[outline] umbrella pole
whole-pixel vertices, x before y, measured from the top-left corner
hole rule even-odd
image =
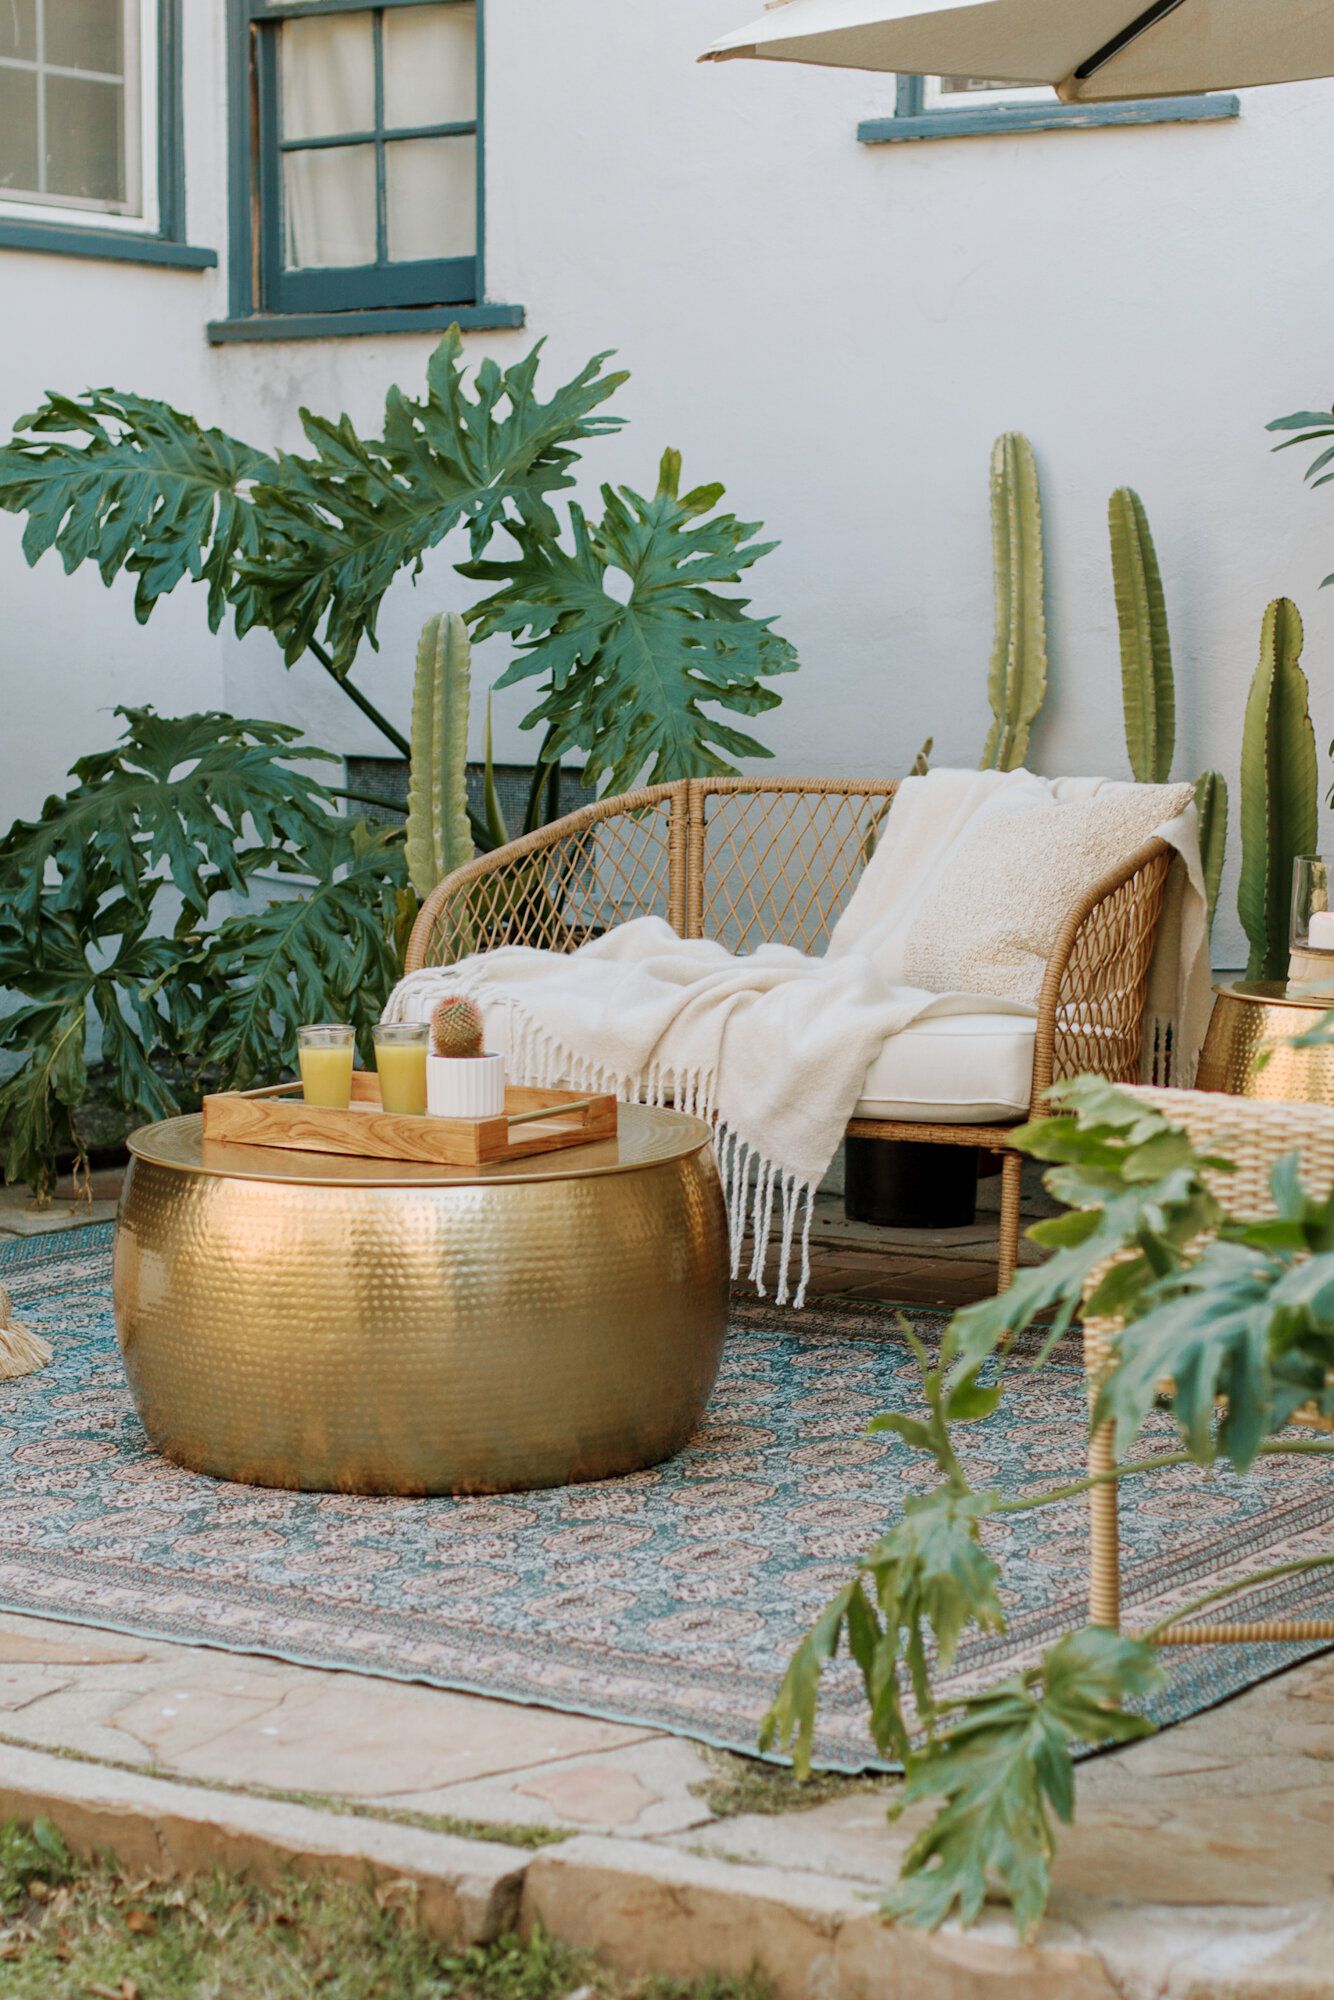
[[[1125,48],[1183,4],[1185,0],[1157,0],[1073,71],[1076,82],[1086,81],[1104,67]]]

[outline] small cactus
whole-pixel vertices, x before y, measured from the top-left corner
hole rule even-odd
[[[479,1057],[483,1052],[483,1022],[481,1014],[474,1002],[464,996],[452,995],[442,999],[434,1009],[431,1020],[431,1045],[434,1054],[441,1057],[462,1059]]]

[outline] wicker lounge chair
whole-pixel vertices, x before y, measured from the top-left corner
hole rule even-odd
[[[1287,1154],[1298,1153],[1305,1188],[1315,1199],[1326,1199],[1334,1185],[1334,1107],[1263,1100],[1200,1091],[1142,1088],[1133,1093],[1185,1129],[1197,1150],[1233,1161],[1235,1173],[1205,1176],[1226,1214],[1241,1218],[1274,1214],[1271,1180],[1274,1165]],[[1108,1480],[1090,1490],[1090,1622],[1115,1629],[1121,1625],[1118,1501],[1117,1482]],[[1170,1626],[1159,1635],[1159,1644],[1242,1643],[1334,1640],[1334,1618],[1241,1620],[1224,1616],[1211,1621],[1196,1618]],[[1110,1359],[1110,1344],[1119,1323],[1089,1318],[1084,1327],[1084,1352],[1091,1402]],[[1107,1423],[1090,1432],[1089,1474],[1104,1478],[1115,1463],[1114,1427]],[[1298,1412],[1293,1422],[1329,1432],[1331,1425],[1313,1406]]]
[[[647,913],[666,917],[682,935],[713,937],[738,950],[769,940],[819,952],[870,854],[896,788],[893,781],[723,778],[659,785],[595,803],[455,871],[440,883],[422,908],[405,956],[408,972],[509,943],[566,951],[613,925]],[[1043,1098],[1054,1078],[1089,1071],[1123,1082],[1137,1078],[1148,973],[1172,856],[1164,842],[1154,839],[1068,910],[1043,981],[1029,1064],[1025,1046],[1022,1091],[974,1123],[953,1104],[914,1103],[914,1115],[858,1115],[848,1126],[850,1136],[968,1146],[998,1153],[1003,1161],[999,1285],[1008,1284],[1018,1258],[1021,1157],[1009,1147],[1009,1133]]]

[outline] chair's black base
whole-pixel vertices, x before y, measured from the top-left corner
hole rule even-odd
[[[975,1221],[979,1158],[977,1149],[969,1147],[849,1137],[846,1142],[845,1216],[852,1221],[886,1227],[913,1228],[950,1228],[970,1226]]]

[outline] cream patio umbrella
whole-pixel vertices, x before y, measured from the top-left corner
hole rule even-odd
[[[1159,0],[1145,7],[1142,0],[924,0],[773,0],[761,19],[719,40],[700,60],[758,58],[916,74],[965,75],[1000,83],[1051,84],[1067,102],[1090,102],[1186,94],[1334,75],[1334,0]]]

